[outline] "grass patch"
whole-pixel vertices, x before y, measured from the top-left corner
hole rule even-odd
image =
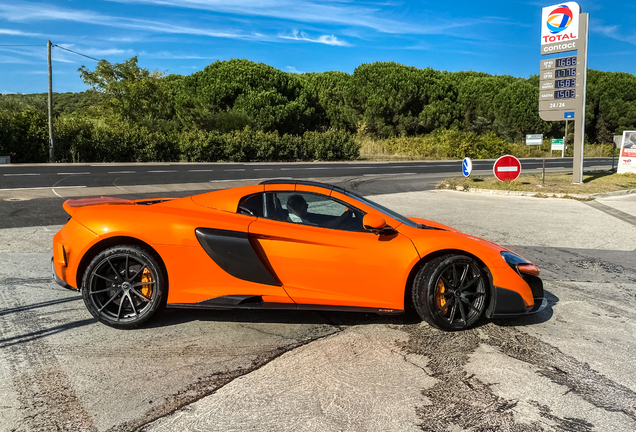
[[[592,171],[583,173],[583,184],[572,184],[572,173],[546,173],[544,185],[541,174],[531,174],[521,175],[518,179],[508,182],[502,182],[493,177],[486,177],[462,178],[454,177],[443,180],[438,186],[439,189],[467,190],[474,189],[484,189],[516,191],[536,192],[538,197],[546,197],[550,194],[567,194],[565,198],[581,199],[570,195],[583,195],[619,191],[623,190],[636,189],[636,174],[619,174],[609,171]]]
[[[550,140],[546,139],[540,146],[509,142],[491,133],[479,135],[473,132],[468,132],[452,130],[439,130],[429,134],[412,137],[399,137],[379,139],[362,134],[356,135],[356,141],[360,149],[360,158],[364,160],[455,160],[470,157],[474,159],[495,158],[505,154],[510,154],[519,158],[560,157],[561,151],[550,152]],[[611,144],[585,144],[584,149],[584,157],[606,157],[616,155],[616,151]],[[569,144],[565,157],[572,157],[573,147]]]

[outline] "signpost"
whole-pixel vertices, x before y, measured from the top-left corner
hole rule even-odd
[[[552,139],[551,142],[551,152],[554,151],[560,151],[562,152],[562,156],[563,158],[564,147],[565,147],[563,139]]]
[[[543,134],[527,134],[526,137],[526,145],[542,145],[543,141]]]
[[[472,171],[472,162],[470,158],[466,157],[463,161],[462,164],[462,172],[464,176],[465,177],[469,177]]]
[[[569,53],[563,57],[540,60],[540,81],[539,114],[544,121],[563,121],[567,119],[575,120],[576,124],[574,138],[574,158],[573,183],[582,183],[586,85],[587,71],[587,50],[589,14],[583,14],[579,5],[575,2],[567,2],[543,8],[542,12],[541,35],[541,55]]]
[[[511,181],[516,179],[519,177],[521,170],[521,166],[520,162],[516,157],[509,155],[505,155],[496,160],[493,166],[493,172],[496,178],[501,181]]]

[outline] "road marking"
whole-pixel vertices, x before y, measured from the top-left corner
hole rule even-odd
[[[215,170],[210,169],[201,169],[199,170],[188,170],[188,172],[211,172]]]
[[[274,169],[269,168],[263,169],[262,167],[261,169],[255,168],[254,171],[270,171]]]
[[[52,189],[52,187],[48,186],[46,187],[42,187],[22,188],[12,188],[0,189],[0,191],[6,191],[27,190],[37,190]],[[88,186],[56,186],[55,189],[61,189],[80,188],[85,188]]]
[[[335,167],[312,167],[308,168],[302,167],[297,167],[293,168],[280,168],[280,170],[290,171],[301,170],[318,170],[335,169],[339,169],[338,167],[334,168]]]
[[[257,178],[241,179],[221,180],[211,180],[208,182],[226,182],[245,181],[256,181],[275,180],[279,180],[292,179],[292,177],[275,177],[273,178]]]
[[[227,172],[228,171],[245,171],[245,169],[225,169],[227,170],[223,170]]]
[[[89,172],[70,172],[66,173],[57,173],[57,175],[87,175],[92,174]]]
[[[632,225],[636,226],[636,217],[624,212],[596,201],[589,201],[583,203],[585,204],[607,214],[616,218]]]
[[[7,176],[38,176],[41,174],[37,173],[20,173],[18,174],[4,174],[5,178]]]
[[[417,173],[386,173],[384,174],[363,174],[363,176],[391,176],[408,175],[414,175]]]
[[[150,171],[146,171],[149,173],[166,173],[177,172],[177,170],[154,170]]]
[[[135,171],[115,171],[111,172],[108,172],[108,174],[132,174],[137,172]]]

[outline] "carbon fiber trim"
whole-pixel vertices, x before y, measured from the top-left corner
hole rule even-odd
[[[267,267],[251,243],[247,234],[243,232],[206,228],[197,228],[195,231],[197,239],[208,255],[213,259],[216,264],[229,274],[239,279],[262,284],[276,286],[282,286],[282,284],[274,274]]]

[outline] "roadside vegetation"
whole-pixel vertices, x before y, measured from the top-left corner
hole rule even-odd
[[[269,161],[377,159],[432,159],[493,158],[506,154],[522,157],[549,157],[549,139],[564,137],[563,122],[543,122],[538,116],[539,77],[519,78],[474,72],[449,72],[414,68],[391,62],[362,63],[352,74],[337,72],[295,74],[284,72],[267,65],[242,59],[215,62],[189,76],[167,75],[141,68],[135,57],[115,65],[101,60],[93,71],[83,66],[78,71],[89,89],[81,93],[58,93],[54,95],[54,128],[56,159],[61,162],[184,161]],[[636,128],[636,76],[629,74],[589,70],[588,76],[586,135],[586,156],[610,156],[613,135]],[[48,160],[48,134],[46,93],[27,95],[0,95],[0,155],[10,155],[13,162],[44,162]],[[526,133],[543,133],[546,140],[542,146],[525,146],[524,140]],[[570,143],[574,135],[571,128],[566,137]]]
[[[546,173],[544,182],[541,173],[521,175],[516,180],[503,182],[498,180],[493,176],[481,177],[477,176],[466,178],[460,177],[444,179],[436,188],[441,189],[447,189],[468,191],[472,189],[479,189],[532,192],[538,197],[546,197],[553,194],[563,194],[577,196],[636,189],[636,174],[630,173],[618,174],[613,171],[584,171],[582,184],[572,184],[572,173]]]

